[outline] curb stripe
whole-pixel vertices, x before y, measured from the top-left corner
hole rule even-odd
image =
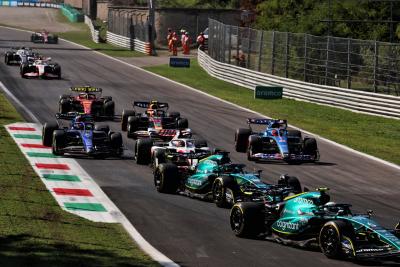
[[[36,131],[36,129],[31,127],[22,127],[13,126],[9,127],[10,130],[21,131]]]
[[[67,202],[63,204],[67,209],[72,210],[77,210],[92,211],[101,212],[105,212],[107,211],[103,205],[99,203],[73,203]]]
[[[51,147],[48,147],[41,144],[30,144],[24,143],[20,145],[25,148],[36,148],[47,149],[51,149]]]
[[[89,190],[85,189],[78,189],[60,188],[53,188],[53,191],[58,195],[65,195],[80,196],[84,196],[93,197],[93,195]]]
[[[51,153],[35,152],[26,152],[29,157],[37,157],[52,158],[56,158],[58,157]]]
[[[69,166],[65,164],[56,164],[40,163],[35,163],[36,167],[40,169],[49,169],[66,170],[70,170]]]
[[[16,138],[31,139],[42,139],[42,136],[41,135],[31,134],[14,134],[13,136]]]
[[[81,182],[81,181],[78,176],[74,175],[58,174],[42,174],[43,179],[57,181],[62,181],[77,182]]]

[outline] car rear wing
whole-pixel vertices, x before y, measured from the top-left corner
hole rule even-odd
[[[271,119],[253,118],[248,118],[247,121],[248,125],[249,124],[266,125],[273,121],[280,124],[287,124],[287,120],[277,119]]]
[[[80,112],[69,112],[65,114],[61,113],[56,113],[55,115],[56,119],[65,120],[72,120],[78,116],[78,115],[84,118],[85,121],[92,121],[94,120],[92,115],[79,113]]]
[[[133,104],[134,107],[145,108],[149,108],[147,107],[151,106],[149,105],[154,103],[147,101],[134,101]],[[157,102],[153,104],[156,104],[158,108],[169,108],[169,107],[168,103],[162,102]]]
[[[182,158],[191,159],[202,159],[208,156],[210,156],[211,153],[208,151],[202,151],[190,152],[184,153],[172,151],[170,151],[169,150],[168,155]]]
[[[90,93],[100,93],[102,92],[102,88],[98,88],[89,86],[83,86],[81,87],[72,87],[69,89],[73,92],[77,92]]]

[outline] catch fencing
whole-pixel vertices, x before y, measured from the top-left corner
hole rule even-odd
[[[85,24],[87,24],[89,28],[91,33],[92,39],[95,43],[99,43],[99,30],[95,29],[95,28],[91,19],[86,15],[85,14],[84,19]]]
[[[374,93],[323,85],[317,85],[301,81],[298,81],[247,69],[227,63],[223,63],[213,59],[203,51],[198,50],[198,59],[199,63],[211,76],[254,90],[256,85],[275,85],[283,87],[283,93],[284,97],[298,99],[326,105],[338,107],[371,114],[385,116],[400,119],[400,97],[383,94]]]
[[[221,62],[239,66],[253,70],[270,74],[317,84],[334,86],[365,91],[396,95],[400,96],[400,44],[324,36],[315,36],[307,34],[257,30],[248,28],[226,25],[215,20],[209,18],[209,56]]]

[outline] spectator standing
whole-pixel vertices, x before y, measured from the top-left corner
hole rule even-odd
[[[198,45],[198,47],[201,51],[205,51],[205,39],[203,31],[202,33],[201,31],[196,40],[196,41]]]

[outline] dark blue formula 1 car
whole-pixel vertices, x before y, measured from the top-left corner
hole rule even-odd
[[[91,115],[78,115],[75,113],[70,113],[66,115],[58,113],[56,116],[57,119],[62,119],[71,120],[70,125],[66,127],[60,127],[59,122],[47,123],[44,124],[42,134],[42,139],[43,145],[52,147],[52,151],[54,155],[73,154],[82,154],[99,158],[114,156],[118,157],[122,156],[123,150],[123,144],[122,137],[120,133],[111,132],[109,126],[95,124]]]
[[[308,137],[303,138],[301,132],[297,130],[287,130],[287,120],[261,119],[248,118],[249,128],[238,128],[235,135],[235,148],[237,152],[247,152],[248,160],[253,161],[261,161],[282,160],[289,163],[310,162],[314,162],[319,160],[319,153],[316,139]],[[266,128],[260,132],[255,132],[251,127],[252,124],[259,125],[266,125]]]
[[[385,229],[371,219],[372,210],[365,214],[353,214],[350,209],[351,204],[338,204],[330,201],[330,197],[327,193],[328,188],[320,188],[316,191],[305,192],[292,196],[286,197],[283,202],[269,203],[269,204],[249,202],[236,203],[232,208],[230,218],[230,224],[233,231],[238,237],[259,237],[263,235],[266,239],[289,245],[297,245],[303,247],[309,247],[318,246],[328,258],[373,259],[383,258],[396,261],[400,261],[400,228],[399,224],[392,230]]]

